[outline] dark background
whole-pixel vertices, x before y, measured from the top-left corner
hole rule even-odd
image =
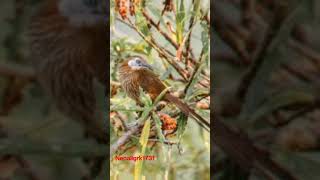
[[[212,175],[213,179],[289,179],[314,180],[320,177],[319,170],[320,166],[319,151],[320,126],[319,113],[319,42],[319,2],[304,0],[299,1],[285,0],[281,1],[269,0],[222,0],[213,2],[211,8],[213,21],[212,26],[211,56],[213,77],[212,83],[213,101],[212,106],[214,113],[210,116],[213,123],[211,161]],[[219,121],[226,123],[232,129],[225,129]]]
[[[4,0],[0,2],[0,25],[1,29],[0,34],[0,129],[1,133],[0,146],[0,180],[19,179],[103,179],[107,179],[109,176],[107,157],[109,146],[96,143],[95,139],[86,137],[85,130],[86,125],[62,111],[56,105],[56,99],[52,98],[40,85],[36,80],[38,75],[34,73],[35,61],[35,57],[31,56],[27,30],[31,22],[31,18],[39,8],[42,0]],[[107,117],[107,106],[104,87],[100,85],[94,90],[98,105],[97,108],[103,112],[105,117]],[[104,160],[101,165],[94,170],[94,163],[90,160],[97,157]],[[71,80],[70,83],[74,83],[74,88],[78,84],[77,80]],[[77,99],[80,94],[70,94]],[[107,57],[107,45],[105,51]],[[95,178],[89,175],[94,174]],[[51,21],[53,26],[55,21]],[[107,72],[109,67],[105,67]],[[86,97],[83,102],[87,102]],[[74,114],[79,114],[75,110]],[[81,71],[76,73],[85,73]],[[72,71],[68,69],[64,71]]]

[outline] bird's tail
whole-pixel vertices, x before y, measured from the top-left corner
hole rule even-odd
[[[178,98],[168,93],[167,93],[164,98],[168,101],[175,104],[182,112],[188,116],[190,116],[197,121],[198,124],[203,128],[209,132],[210,132],[210,123],[207,121],[194,111],[194,109],[190,108],[188,105],[183,102]]]

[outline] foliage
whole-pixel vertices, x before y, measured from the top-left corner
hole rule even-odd
[[[110,73],[113,86],[111,101],[111,113],[117,114],[111,119],[114,124],[121,124],[117,127],[113,127],[111,135],[111,144],[115,144],[125,134],[126,130],[119,130],[119,127],[132,127],[146,115],[152,120],[148,145],[146,149],[146,155],[155,155],[156,161],[147,161],[133,163],[124,161],[119,161],[111,156],[111,179],[121,179],[134,178],[133,169],[139,167],[143,176],[147,179],[209,179],[209,151],[209,133],[202,131],[192,119],[185,116],[172,104],[167,104],[161,111],[177,121],[177,131],[169,134],[163,128],[163,121],[156,110],[163,102],[154,101],[150,103],[149,97],[142,92],[141,96],[144,103],[144,109],[134,112],[139,109],[134,101],[130,99],[119,85],[119,80],[117,74],[117,69],[122,60],[133,55],[142,55],[151,64],[161,80],[169,87],[168,91],[180,97],[206,119],[210,119],[208,109],[201,109],[196,105],[201,102],[209,105],[209,65],[209,24],[202,18],[208,15],[207,5],[210,1],[182,1],[178,0],[168,1],[160,1],[149,0],[145,1],[135,1],[135,14],[130,14],[130,8],[124,16],[121,1],[113,1],[111,9],[111,16],[114,20],[110,27],[111,35],[111,62]],[[140,147],[137,138],[144,138],[139,134],[113,155],[129,156],[139,152]],[[128,6],[131,1],[126,1]]]
[[[314,22],[320,20],[314,15],[315,9],[320,9],[316,2],[311,0],[301,1],[252,1],[233,1],[215,2],[213,10],[215,18],[212,29],[216,38],[214,46],[215,50],[212,56],[215,63],[213,73],[215,77],[214,85],[215,115],[250,139],[252,145],[269,154],[275,162],[270,169],[259,170],[255,165],[250,169],[243,168],[247,161],[237,162],[232,154],[226,152],[216,147],[212,167],[219,167],[213,174],[215,179],[289,179],[277,176],[276,170],[286,171],[292,179],[318,179],[319,173],[315,167],[319,167],[318,159],[319,149],[319,120],[318,115],[319,107],[317,95],[318,91],[317,79],[319,78],[319,40],[316,35],[319,24]],[[230,141],[238,147],[242,145]],[[249,170],[246,173],[243,169]]]
[[[88,175],[88,168],[83,161],[83,157],[104,156],[109,146],[105,145],[100,145],[90,139],[84,137],[83,127],[77,122],[63,114],[55,107],[55,103],[48,96],[34,79],[34,70],[32,64],[33,60],[30,56],[27,33],[27,29],[30,22],[30,18],[39,7],[39,3],[43,2],[43,0],[27,0],[23,1],[15,0],[4,0],[0,2],[0,24],[1,28],[0,37],[0,144],[0,179],[12,179],[16,180],[25,179],[80,179]],[[98,99],[98,107],[103,111],[107,108],[104,97],[104,90],[101,86],[97,85],[96,92]],[[95,179],[107,179],[105,172]],[[106,170],[105,163],[102,168]]]

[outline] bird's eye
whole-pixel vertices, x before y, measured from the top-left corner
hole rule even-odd
[[[138,59],[136,59],[136,63],[140,65],[141,63],[142,62]]]
[[[84,0],[84,4],[89,7],[93,7],[97,6],[98,2],[98,0]]]

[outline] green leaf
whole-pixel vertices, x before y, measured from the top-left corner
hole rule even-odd
[[[134,44],[133,44],[131,48],[133,52],[140,53],[138,54],[143,54],[147,56],[150,54],[150,47],[145,41],[141,41],[141,42]]]
[[[252,84],[251,84],[245,97],[245,102],[243,106],[240,118],[243,121],[256,111],[256,108],[260,106],[266,98],[266,92],[268,88],[267,84],[273,71],[277,68],[280,63],[285,58],[281,50],[282,50],[279,46],[289,38],[291,30],[296,23],[301,20],[301,17],[305,11],[301,11],[304,6],[304,3],[301,3],[293,10],[291,14],[287,17],[272,41],[269,46],[267,52],[265,59],[255,78],[254,79]]]
[[[200,11],[200,6],[201,0],[194,0],[194,9],[195,13],[194,11],[195,15],[199,15]]]
[[[140,97],[144,97],[142,98],[145,103],[146,103],[144,109],[145,109],[142,114],[140,118],[141,121],[144,121],[149,115],[149,114],[156,105],[162,98],[167,92],[170,88],[171,87],[167,87],[167,88],[163,90],[160,94],[160,96],[159,94],[153,103],[152,102],[152,101],[149,95],[146,95],[140,87]]]
[[[150,119],[149,119],[145,122],[144,127],[145,128],[143,128],[141,136],[139,141],[142,147],[143,148],[141,152],[144,152],[148,141],[150,128]]]
[[[144,36],[148,37],[150,35],[150,31],[148,27],[147,22],[144,16],[143,15],[142,10],[143,10],[141,5],[137,7],[136,6],[135,22],[135,24],[143,34]]]
[[[280,152],[278,150],[274,156],[274,159],[278,161],[278,162],[289,170],[294,175],[300,180],[318,180],[320,176],[320,170],[319,172],[320,162],[320,153],[318,152],[297,153],[287,152]]]
[[[189,101],[198,96],[205,95],[206,95],[210,92],[209,91],[208,89],[195,89],[192,94],[187,97],[189,98],[186,98],[186,101]]]
[[[165,24],[165,23],[164,19],[165,20],[161,15],[161,10],[159,10],[159,8],[158,4],[154,3],[153,3],[149,5],[148,6],[149,12],[150,12],[156,17],[154,18],[160,21],[160,24]]]
[[[139,96],[141,100],[142,103],[147,106],[152,106],[152,101],[150,96],[149,95],[149,94],[144,93],[143,89],[141,87],[139,88],[140,92],[140,95]]]
[[[173,67],[171,66],[170,65],[164,73],[162,73],[162,75],[160,77],[161,80],[164,80],[168,78],[172,72],[173,71]]]
[[[209,52],[210,44],[209,40],[210,42],[209,31],[210,25],[209,25],[203,21],[200,24],[203,30],[201,34],[201,37],[203,52],[205,59],[208,59],[209,57]]]
[[[303,21],[306,14],[307,13],[304,8],[306,4],[303,2],[301,2],[295,7],[282,24],[277,35],[276,36],[272,41],[269,47],[268,46],[268,51],[271,52],[281,44],[283,44],[283,42],[286,42],[291,35],[292,28],[299,22]]]
[[[184,113],[180,113],[180,115],[177,121],[178,127],[177,131],[177,135],[180,141],[180,138],[181,140],[183,134],[184,134],[187,124],[188,116],[187,117]]]
[[[170,87],[168,87],[162,91],[157,97],[154,102],[154,104],[158,103],[163,97],[170,89]]]
[[[240,117],[240,119],[245,121],[252,114],[256,111],[256,108],[260,106],[263,102],[266,97],[266,94],[268,86],[267,84],[273,71],[273,70],[277,68],[281,61],[281,54],[277,51],[273,53],[268,55],[264,61],[256,76],[248,89],[248,91],[245,97],[244,103]]]
[[[194,92],[198,89],[194,88],[194,85],[198,82],[200,78],[199,79],[202,69],[207,66],[206,65],[205,61],[206,63],[204,56],[201,57],[203,58],[201,58],[199,63],[199,67],[195,69],[196,71],[194,76],[192,80],[193,81],[191,81],[186,93],[185,100],[190,100],[192,95],[194,95]]]
[[[153,108],[152,106],[147,106],[149,107],[145,107],[145,109],[142,114],[140,120],[143,121],[146,119]]]
[[[178,44],[182,44],[181,43],[183,40],[183,35],[185,23],[185,13],[184,0],[180,0],[180,2],[179,4],[179,0],[176,0],[176,5],[178,12],[177,10],[176,17],[176,28],[177,40]]]
[[[150,119],[148,119],[145,123],[143,128],[141,136],[139,141],[141,146],[141,150],[139,154],[138,152],[138,156],[143,156],[145,155],[146,147],[148,142],[150,130],[150,124],[151,126]],[[143,161],[138,160],[138,161],[135,162],[134,175],[134,180],[140,180],[142,177],[142,175]]]
[[[160,119],[156,113],[154,111],[152,116],[155,121],[156,128],[157,130],[157,134],[159,139],[162,144],[164,143],[165,139],[165,138],[162,132],[162,128],[160,127],[162,127],[162,123]]]
[[[255,111],[250,119],[252,120],[250,121],[255,121],[262,117],[271,113],[275,110],[281,108],[281,107],[285,107],[292,104],[307,104],[311,103],[315,100],[314,96],[310,94],[305,92],[292,90],[293,91],[289,91],[277,94],[277,95],[269,97],[265,103],[256,111]]]

